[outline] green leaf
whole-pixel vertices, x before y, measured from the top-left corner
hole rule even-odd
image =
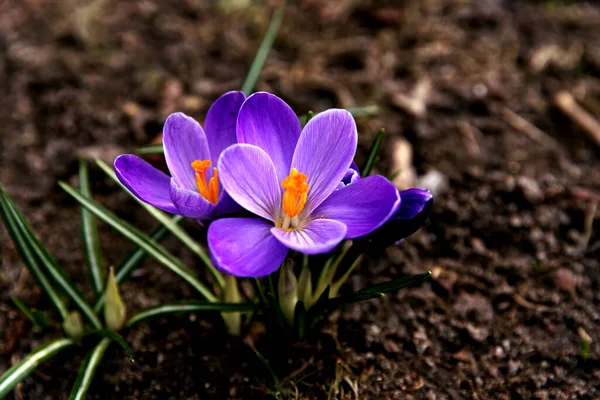
[[[380,110],[377,105],[369,105],[367,106],[355,107],[343,108],[346,110],[355,118],[373,116],[378,114]],[[314,111],[310,111],[306,114],[298,117],[301,124],[303,127],[314,115]]]
[[[408,287],[416,286],[422,283],[423,281],[431,276],[431,271],[419,274],[411,275],[377,284],[360,290],[349,295],[331,299],[327,301],[324,308],[329,312],[332,312],[339,308],[343,307],[352,303],[371,299],[381,297],[387,293]]]
[[[30,309],[16,297],[11,297],[11,299],[17,307],[38,329],[42,329],[46,328],[49,324],[47,320],[43,314],[35,310]]]
[[[217,298],[211,290],[198,280],[198,277],[190,270],[178,259],[170,254],[162,246],[155,242],[146,234],[140,231],[118,217],[95,201],[84,197],[77,191],[64,182],[58,182],[61,187],[98,218],[106,223],[129,240],[141,247],[146,251],[154,258],[189,284],[209,301],[216,302]]]
[[[8,197],[0,188],[0,212],[5,223],[5,226],[16,248],[28,269],[36,279],[48,296],[51,302],[61,316],[63,320],[67,318],[69,312],[67,307],[60,296],[44,273],[29,244],[25,239],[23,234],[19,228],[13,215],[9,210],[8,201]]]
[[[370,175],[372,170],[375,165],[377,161],[378,157],[382,144],[385,132],[384,129],[380,129],[377,134],[373,142],[369,151],[369,155],[366,163],[364,168],[362,172],[362,176],[365,177]]]
[[[86,395],[95,373],[97,367],[100,363],[105,352],[112,340],[109,338],[103,338],[87,355],[81,365],[75,382],[73,386],[68,399],[71,400],[80,400],[85,399]]]
[[[234,312],[250,312],[258,310],[258,305],[254,303],[233,303],[211,302],[195,301],[185,301],[169,303],[147,309],[135,315],[128,320],[125,326],[130,327],[136,324],[151,318],[174,314],[202,312],[219,312],[223,313]]]
[[[136,248],[131,252],[129,256],[124,259],[116,270],[115,278],[118,284],[124,282],[130,275],[133,271],[148,255],[147,251],[137,245]],[[168,231],[163,225],[160,225],[150,233],[150,238],[153,242],[157,242],[163,239],[167,235]],[[94,310],[97,314],[101,312],[107,295],[103,292],[94,305]],[[184,218],[180,216],[176,216],[171,219],[175,224],[179,222]]]
[[[135,149],[135,153],[141,155],[162,154],[163,154],[164,150],[162,143],[160,144],[156,144],[144,146],[139,148]]]
[[[82,239],[84,246],[85,254],[89,270],[94,291],[97,297],[102,292],[105,280],[101,251],[96,221],[94,216],[82,206],[80,208]],[[79,181],[81,194],[86,197],[91,198],[91,194],[88,169],[87,162],[82,157],[79,161]]]
[[[159,222],[164,225],[167,229],[183,243],[194,253],[198,256],[207,267],[212,276],[213,276],[221,289],[224,288],[225,282],[221,273],[215,268],[206,252],[199,243],[195,240],[182,228],[163,212],[152,206],[140,200],[134,195],[119,181],[114,172],[107,164],[100,160],[95,160],[101,169],[144,208]]]
[[[25,378],[42,363],[53,356],[58,352],[74,343],[71,339],[62,338],[53,341],[37,348],[21,361],[9,368],[0,378],[0,398],[4,398],[13,388],[15,386]]]
[[[284,6],[282,5],[275,11],[271,19],[270,24],[264,37],[261,43],[242,87],[242,91],[248,96],[252,93],[263,67],[267,57],[279,30],[283,17]]]
[[[301,339],[305,336],[306,330],[306,320],[307,314],[306,310],[302,301],[298,301],[295,308],[294,315],[294,327],[296,330],[298,338]]]
[[[377,115],[380,111],[378,106],[376,105],[369,105],[367,106],[356,107],[350,108],[346,108],[347,112],[348,110],[352,116],[356,118],[372,116]]]
[[[122,348],[127,358],[132,362],[134,361],[131,350],[129,346],[122,336],[116,332],[109,329],[101,329],[103,330],[98,330],[90,332],[89,335],[97,335],[109,339],[118,343]]]
[[[100,321],[88,303],[83,297],[73,282],[69,278],[55,260],[40,242],[23,216],[18,210],[16,206],[8,196],[4,196],[6,200],[8,211],[12,216],[17,226],[20,231],[35,255],[39,259],[41,266],[48,275],[53,278],[56,283],[77,306],[82,312],[85,317],[90,321],[95,328],[99,328],[102,326]]]

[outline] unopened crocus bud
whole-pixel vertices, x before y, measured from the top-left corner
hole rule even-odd
[[[294,322],[294,315],[296,304],[298,300],[297,284],[297,280],[293,270],[293,261],[289,259],[283,264],[280,272],[278,288],[279,294],[279,305],[287,321],[293,326]]]
[[[106,297],[104,309],[104,317],[107,328],[114,331],[117,331],[121,329],[125,322],[126,314],[126,308],[121,298],[117,282],[116,281],[113,268],[110,268],[110,270],[106,286]]]
[[[74,339],[79,339],[84,335],[85,331],[83,321],[81,315],[78,311],[73,311],[68,314],[66,319],[64,320],[62,325],[65,333],[70,337]]]
[[[412,188],[400,192],[401,203],[396,213],[382,226],[373,232],[363,238],[359,239],[358,243],[367,245],[371,248],[385,248],[395,243],[397,244],[420,229],[430,215],[433,202],[433,195],[427,190]]]
[[[228,303],[240,303],[241,299],[238,284],[236,277],[227,274],[225,276],[224,301]],[[229,312],[227,313],[222,313],[225,324],[229,334],[233,336],[240,336],[241,332],[241,312]]]
[[[298,283],[298,289],[297,293],[298,295],[298,299],[303,302],[306,309],[308,309],[312,306],[313,300],[312,281],[312,277],[310,269],[306,265],[301,271]]]

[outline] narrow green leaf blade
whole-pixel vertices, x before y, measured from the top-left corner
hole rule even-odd
[[[63,338],[55,340],[37,348],[21,361],[10,368],[0,377],[0,398],[4,398],[16,385],[28,376],[38,366],[61,350],[73,344],[72,339]]]
[[[242,91],[247,95],[251,94],[259,77],[267,57],[277,35],[283,18],[284,11],[284,7],[282,4],[274,13],[271,19],[270,24],[264,37],[261,43],[242,87]]]
[[[137,245],[136,247],[119,265],[116,269],[115,278],[118,284],[123,282],[128,279],[131,274],[140,263],[148,256],[148,252]],[[150,239],[154,242],[158,242],[167,236],[168,231],[165,226],[160,225],[150,233]],[[102,310],[105,300],[105,293],[103,292],[94,305],[94,310],[96,314],[99,314]],[[180,216],[175,216],[170,220],[174,223],[178,223],[184,218]]]
[[[96,369],[100,362],[106,350],[111,342],[111,339],[107,338],[103,338],[87,355],[81,365],[75,382],[73,386],[68,399],[71,400],[80,400],[85,399],[86,395],[95,373]]]
[[[163,154],[164,150],[162,143],[160,144],[156,144],[143,146],[136,149],[135,148],[135,153],[141,155],[142,155]]]
[[[221,289],[224,288],[225,282],[221,273],[215,268],[206,252],[199,243],[195,240],[181,227],[163,212],[152,206],[140,200],[134,195],[119,181],[114,172],[107,164],[100,160],[96,160],[99,167],[125,191],[159,222],[162,224],[194,253],[198,256],[208,269],[211,274],[215,279]]]
[[[92,332],[88,335],[97,335],[102,337],[107,338],[118,343],[122,348],[125,354],[130,360],[131,362],[135,362],[134,361],[130,347],[122,336],[116,332],[109,329],[104,329],[98,330]]]
[[[190,270],[178,259],[173,256],[159,244],[151,240],[149,236],[122,220],[95,201],[84,197],[77,191],[64,182],[59,182],[59,185],[68,193],[84,206],[98,218],[110,226],[125,237],[145,250],[154,258],[189,284],[209,301],[216,302],[217,298],[211,290],[198,280],[197,276]]]
[[[96,221],[94,216],[82,206],[80,208],[82,238],[84,245],[85,254],[92,282],[92,286],[97,297],[102,291],[105,281],[105,277]],[[86,197],[91,198],[91,194],[88,169],[87,162],[82,157],[79,161],[79,181],[81,194]]]
[[[325,308],[330,312],[352,303],[371,299],[381,297],[387,293],[401,289],[418,285],[431,276],[431,271],[419,274],[411,275],[388,281],[365,288],[346,296],[331,299],[326,303]]]
[[[44,315],[34,310],[32,310],[28,307],[16,297],[11,297],[11,299],[20,311],[39,329],[43,329],[48,326],[48,322],[44,316]]]
[[[48,275],[53,278],[56,283],[77,306],[82,312],[85,317],[90,321],[95,328],[100,328],[102,325],[99,319],[73,282],[69,278],[36,236],[22,214],[21,214],[12,200],[6,196],[7,200],[8,210],[12,215],[23,236],[40,262],[41,266]]]
[[[377,134],[373,142],[369,151],[369,155],[366,163],[364,168],[362,172],[363,177],[369,176],[371,174],[372,170],[376,163],[380,152],[385,132],[384,129],[380,129]]]
[[[20,229],[14,216],[9,207],[8,196],[0,188],[0,212],[5,223],[6,228],[16,248],[28,269],[36,279],[50,299],[51,302],[61,316],[63,320],[67,318],[69,312],[66,305],[43,271],[38,261],[33,252],[29,243],[25,238],[24,234]]]
[[[126,326],[130,327],[136,324],[151,318],[174,314],[202,312],[220,312],[224,313],[231,312],[250,312],[258,310],[258,305],[254,303],[221,303],[213,302],[191,301],[178,302],[168,303],[147,309],[133,316],[127,321]]]

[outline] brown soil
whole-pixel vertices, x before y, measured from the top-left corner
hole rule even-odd
[[[345,290],[405,274],[432,270],[435,277],[420,287],[351,307],[332,317],[323,332],[300,344],[275,350],[257,331],[244,343],[226,336],[219,318],[209,315],[162,318],[125,333],[137,361],[131,365],[117,346],[110,347],[89,392],[89,398],[267,398],[273,382],[246,343],[253,342],[270,361],[290,399],[298,398],[427,399],[592,399],[600,397],[599,235],[584,226],[599,215],[594,206],[600,198],[599,147],[553,104],[553,95],[565,89],[591,114],[600,117],[600,9],[590,2],[493,0],[469,1],[432,0],[323,2],[308,0],[291,3],[258,88],[279,94],[300,113],[336,106],[380,105],[378,116],[360,119],[360,164],[376,130],[382,126],[388,131],[380,173],[390,173],[394,138],[405,137],[412,146],[417,174],[438,171],[448,182],[436,197],[431,220],[422,231],[380,257],[365,261]],[[201,118],[217,95],[240,87],[272,12],[264,3],[242,8],[244,1],[82,1],[6,0],[0,3],[0,140],[1,185],[23,209],[43,241],[85,292],[90,293],[79,236],[77,205],[55,183],[60,179],[76,184],[78,155],[97,156],[108,161],[156,138],[167,115],[177,109]],[[39,345],[60,334],[59,325],[39,333],[10,303],[11,295],[41,309],[49,309],[46,298],[25,270],[7,236],[1,229],[2,265],[0,276],[0,372]],[[18,399],[66,398],[85,349],[72,348],[42,366],[14,391]],[[187,286],[149,260],[123,288],[130,313],[162,301],[193,297]],[[151,230],[153,221],[97,169],[92,170],[95,198],[142,229]],[[125,240],[101,225],[106,264],[116,264],[133,247]],[[532,138],[530,128],[516,130],[513,111],[545,133]],[[589,359],[581,358],[579,328],[593,337]],[[164,243],[192,267],[197,261],[171,238]],[[190,223],[186,226],[200,238],[202,230]]]

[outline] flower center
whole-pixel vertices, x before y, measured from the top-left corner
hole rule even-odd
[[[308,179],[306,175],[293,168],[290,173],[291,174],[282,181],[281,186],[285,191],[282,200],[282,208],[285,214],[287,214],[283,223],[284,227],[291,224],[294,228],[298,223],[298,215],[303,209],[307,200],[307,194],[311,186],[306,183]]]
[[[213,168],[213,176],[207,184],[206,172],[212,163],[210,160],[196,160],[191,163],[191,167],[196,171],[195,179],[199,193],[207,200],[213,204],[217,204],[219,197],[219,188],[217,168]]]

